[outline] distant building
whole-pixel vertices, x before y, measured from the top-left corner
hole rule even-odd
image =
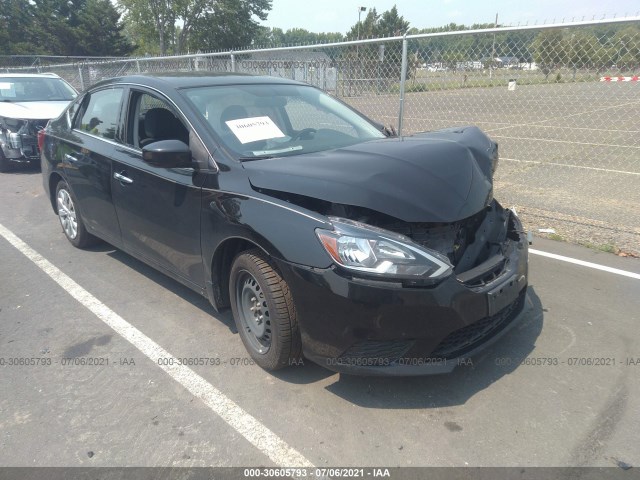
[[[518,58],[518,57],[505,56],[503,57],[495,57],[494,61],[497,64],[498,68],[508,68],[514,66],[518,66],[520,62]]]

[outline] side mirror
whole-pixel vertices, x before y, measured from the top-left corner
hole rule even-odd
[[[142,151],[143,161],[155,167],[168,168],[189,168],[193,167],[191,152],[188,145],[179,140],[163,140],[151,143],[144,147]]]

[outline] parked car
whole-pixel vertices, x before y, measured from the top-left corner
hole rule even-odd
[[[40,164],[40,156],[37,145],[37,132],[44,127],[50,119],[58,117],[67,106],[77,95],[76,90],[59,76],[51,73],[43,74],[0,74],[0,173],[8,170],[12,164],[22,164],[27,163]]]
[[[528,243],[517,215],[493,199],[492,177],[498,163],[498,146],[474,126],[399,137],[315,87],[286,79],[225,74],[204,76],[191,73],[159,76],[130,76],[101,81],[75,100],[59,118],[51,122],[41,136],[44,187],[67,238],[75,247],[86,247],[99,237],[206,296],[217,310],[231,308],[240,337],[254,361],[268,371],[299,362],[302,356],[335,371],[374,375],[408,375],[447,372],[504,333],[514,323],[525,306]]]

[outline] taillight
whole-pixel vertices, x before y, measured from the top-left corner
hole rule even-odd
[[[49,124],[47,122],[47,124],[44,129],[39,130],[37,134],[37,140],[39,151],[42,151],[44,146],[45,132]]]

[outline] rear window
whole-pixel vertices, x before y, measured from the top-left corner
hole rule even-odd
[[[17,102],[46,101],[69,101],[74,99],[77,95],[75,91],[69,84],[58,78],[36,77],[2,77],[0,80],[0,101]]]

